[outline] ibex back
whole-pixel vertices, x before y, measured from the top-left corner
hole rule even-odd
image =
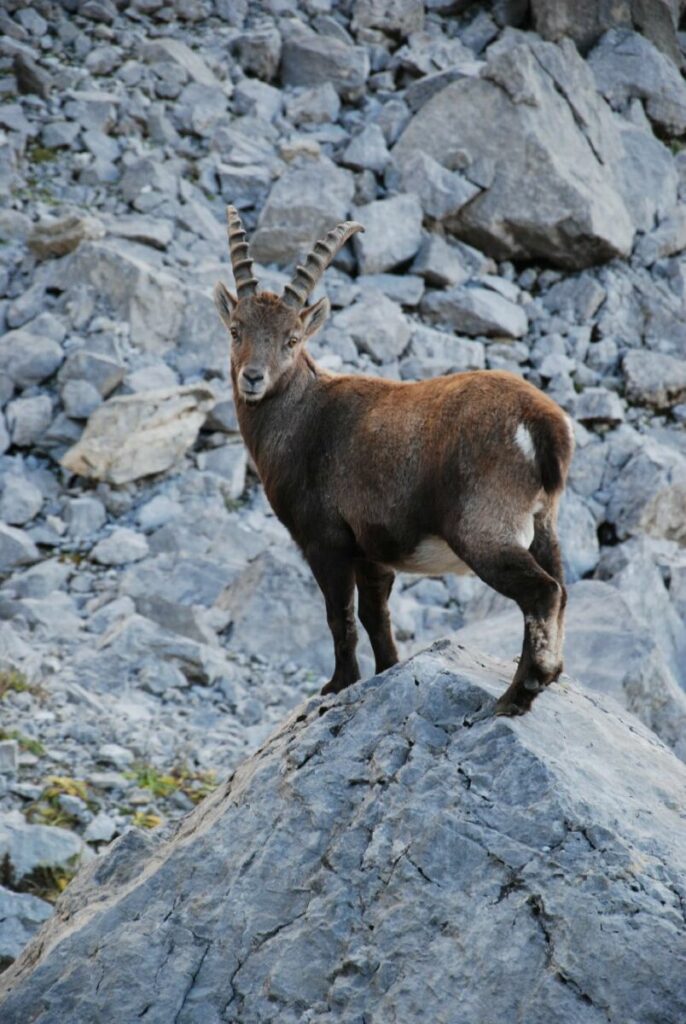
[[[308,296],[337,252],[361,226],[353,221],[339,225],[318,242],[281,296],[258,292],[247,241],[236,209],[228,207],[229,242],[238,295],[234,296],[219,282],[214,292],[218,311],[231,336],[231,372],[238,422],[272,507],[300,547],[322,591],[335,650],[335,670],[322,692],[337,692],[359,679],[355,602],[357,588],[359,618],[369,635],[379,673],[398,661],[387,603],[397,570],[430,574],[472,570],[494,589],[517,602],[524,615],[523,649],[514,679],[497,704],[497,713],[511,715],[528,711],[535,695],[561,673],[565,592],[556,527],[557,509],[573,450],[571,423],[561,409],[537,388],[508,372],[490,371],[459,373],[420,382],[398,382],[370,376],[333,374],[320,368],[306,351],[305,342],[324,324],[330,308],[327,298],[307,307]]]

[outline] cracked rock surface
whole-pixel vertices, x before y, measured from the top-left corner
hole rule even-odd
[[[566,677],[538,699],[534,713],[518,720],[495,718],[488,712],[508,680],[508,666],[446,641],[333,699],[314,698],[303,704],[229,780],[171,832],[128,833],[82,872],[57,905],[56,915],[2,978],[0,1012],[4,1024],[104,1020],[116,1005],[118,1021],[144,1020],[150,1024],[391,1021],[459,1022],[525,1020],[530,1024],[606,1024],[682,1024],[686,1014],[683,964],[686,953],[686,846],[683,839],[686,768],[651,732],[607,698],[591,696]]]

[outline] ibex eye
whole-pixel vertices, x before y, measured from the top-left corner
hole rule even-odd
[[[291,336],[288,340],[287,344],[289,348],[293,348],[297,344],[299,340],[297,336]]]
[[[236,327],[231,327],[230,330],[230,334],[233,340],[238,340],[238,331]]]

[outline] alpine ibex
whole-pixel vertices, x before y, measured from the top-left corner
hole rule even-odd
[[[370,637],[378,673],[398,662],[387,603],[397,570],[427,574],[473,571],[494,589],[517,602],[525,618],[523,649],[512,683],[496,704],[497,714],[514,715],[528,711],[536,693],[560,675],[566,595],[556,528],[557,509],[573,451],[571,421],[549,397],[512,373],[495,371],[457,373],[419,382],[401,382],[364,375],[340,375],[323,370],[306,351],[305,344],[323,325],[331,308],[326,297],[307,307],[308,296],[341,247],[363,226],[355,222],[343,222],[318,241],[281,296],[257,290],[246,235],[235,207],[228,207],[229,246],[237,289],[235,298],[221,282],[215,288],[215,303],[231,337],[231,372],[238,422],[272,507],[300,547],[322,591],[335,651],[335,671],[322,693],[338,692],[360,678],[356,656],[355,587],[359,596],[359,617]]]

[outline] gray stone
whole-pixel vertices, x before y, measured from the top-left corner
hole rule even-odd
[[[64,354],[59,344],[49,338],[32,334],[30,328],[21,328],[5,333],[0,339],[0,371],[6,373],[17,385],[24,387],[41,382],[52,375],[58,369],[64,358]]]
[[[305,159],[289,167],[273,185],[266,203],[260,214],[257,229],[251,239],[251,251],[255,258],[263,262],[291,262],[299,249],[307,249],[339,222],[347,219],[354,192],[354,184],[352,174],[323,157],[315,160]]]
[[[179,130],[194,133],[203,138],[211,138],[217,125],[226,115],[228,102],[227,95],[221,86],[209,86],[193,82],[185,86],[175,104],[173,114],[174,123]]]
[[[447,169],[425,152],[415,152],[403,160],[401,171],[401,183],[405,191],[417,193],[424,213],[433,218],[440,220],[457,215],[460,209],[474,198],[481,190],[479,186],[472,183],[461,173]]]
[[[89,419],[80,441],[63,456],[61,464],[71,472],[116,484],[121,484],[169,469],[193,444],[209,410],[215,404],[212,392],[205,385],[191,385],[182,387],[138,393],[111,399],[96,409]]]
[[[121,565],[140,560],[148,554],[149,550],[147,541],[142,535],[128,528],[122,527],[116,529],[106,538],[96,544],[91,553],[91,557],[101,565]]]
[[[633,223],[637,230],[645,232],[651,231],[656,221],[666,218],[676,204],[678,178],[672,154],[668,148],[653,135],[650,124],[642,113],[642,122],[639,127],[622,119],[618,119],[621,137],[622,149],[615,163],[618,184]],[[640,101],[633,101],[640,107]]]
[[[382,130],[377,124],[372,123],[368,125],[357,135],[353,139],[344,151],[342,159],[345,164],[359,170],[367,169],[380,174],[388,162],[390,156]]]
[[[589,55],[588,60],[599,90],[613,106],[621,107],[632,97],[640,98],[644,103],[648,117],[666,132],[679,135],[686,131],[686,84],[671,60],[662,53],[647,39],[638,33],[623,29],[611,29],[602,39]]]
[[[404,275],[387,273],[366,275],[357,278],[360,290],[363,294],[368,291],[375,292],[381,292],[393,301],[408,307],[417,307],[425,291],[425,286],[422,278],[408,273]]]
[[[39,488],[26,477],[17,473],[9,473],[0,478],[0,518],[10,525],[15,526],[22,526],[29,522],[37,516],[43,504],[43,495]]]
[[[294,124],[332,124],[337,121],[341,106],[338,94],[330,82],[326,82],[320,85],[310,88],[301,90],[286,100],[286,109],[289,119]]]
[[[96,291],[100,298],[109,302],[115,315],[131,325],[131,341],[145,351],[163,350],[173,344],[181,324],[184,307],[183,293],[175,277],[117,246],[115,242],[84,242],[66,260],[61,275],[62,288],[71,289],[87,284]]]
[[[598,564],[600,553],[596,520],[587,503],[572,490],[568,488],[564,493],[559,512],[559,533],[565,572],[566,582],[574,582],[594,570]]]
[[[587,2],[581,3],[577,0],[532,0],[531,5],[535,30],[548,39],[558,40],[565,36],[572,38],[584,53],[606,30],[616,27],[635,27],[678,64],[680,59],[677,31],[679,11],[684,5],[678,0],[651,0],[650,4],[641,0],[614,0],[610,2]]]
[[[221,195],[224,200],[242,210],[254,207],[262,208],[269,193],[272,181],[272,176],[268,168],[255,164],[236,166],[220,163],[217,168],[217,174]]]
[[[592,318],[604,300],[607,292],[591,273],[584,273],[578,276],[566,278],[554,285],[542,296],[541,300],[545,308],[552,313],[558,313],[567,319],[580,324],[587,324]]]
[[[0,775],[7,774],[15,774],[18,768],[18,745],[16,739],[9,739],[5,740],[0,740]]]
[[[160,37],[144,45],[142,52],[143,59],[151,63],[168,61],[181,67],[193,81],[205,86],[216,86],[220,84],[202,57],[179,38]]]
[[[63,828],[41,825],[32,825],[25,822],[22,815],[16,811],[0,815],[0,856],[6,865],[6,870],[12,884],[17,885],[30,876],[38,868],[66,868],[76,865],[80,861],[87,862],[89,852],[79,836]]]
[[[284,34],[281,58],[281,80],[284,85],[299,86],[311,86],[329,82],[344,96],[361,95],[369,72],[369,58],[365,47],[349,45],[335,36],[317,34],[300,22],[292,20]]]
[[[399,306],[380,292],[365,294],[351,306],[335,315],[332,322],[334,327],[341,330],[352,338],[359,351],[368,353],[376,362],[384,364],[400,356],[407,346],[410,336],[410,327]]]
[[[407,354],[400,364],[401,377],[405,379],[426,379],[445,374],[485,368],[485,349],[483,343],[454,336],[423,325],[414,325],[411,335],[411,343]]]
[[[6,411],[7,423],[11,436],[12,444],[19,447],[29,447],[36,443],[43,435],[52,421],[52,403],[50,397],[44,394],[26,398],[18,398],[9,403]]]
[[[87,842],[106,843],[110,842],[118,830],[116,824],[110,815],[101,810],[89,823],[83,833],[83,837]]]
[[[421,31],[424,26],[424,4],[422,0],[360,0],[355,0],[353,11],[354,23],[361,27],[379,29],[394,36],[398,35],[405,36],[413,32]]]
[[[44,921],[51,917],[54,909],[49,903],[34,896],[24,893],[16,893],[0,886],[0,972],[16,958]]]
[[[199,454],[197,461],[199,469],[216,473],[222,477],[226,487],[225,492],[228,500],[236,500],[241,497],[245,489],[247,464],[247,453],[243,443],[229,443]]]
[[[264,81],[271,81],[276,77],[281,56],[281,36],[276,26],[267,20],[237,35],[232,44],[235,49],[238,62],[244,71]]]
[[[39,560],[40,554],[35,544],[25,531],[0,522],[0,573],[9,573],[21,566],[31,564]]]
[[[630,251],[634,231],[612,169],[622,145],[612,112],[596,92],[592,75],[570,42],[556,46],[536,41],[507,48],[491,47],[487,68],[481,78],[456,80],[427,102],[409,123],[391,154],[398,171],[420,151],[450,170],[464,167],[467,178],[476,161],[491,161],[495,172],[480,194],[445,222],[449,229],[496,258],[545,259],[565,267],[578,268]],[[536,152],[536,175],[530,175],[530,152]]]
[[[173,222],[156,217],[149,217],[137,215],[129,215],[116,217],[107,223],[107,232],[112,235],[136,241],[160,250],[166,250],[173,238],[174,232]]]
[[[59,380],[63,387],[70,381],[85,381],[95,387],[101,397],[106,398],[124,379],[126,372],[124,367],[114,360],[85,350],[78,350],[69,354],[59,372]]]
[[[626,384],[626,394],[630,402],[649,405],[659,410],[668,408],[686,399],[686,360],[650,351],[636,349],[628,351],[624,357],[622,367]]]
[[[334,702],[317,698],[300,707],[254,756],[169,835],[132,831],[81,873],[62,898],[59,914],[2,979],[2,1014],[8,1024],[39,1018],[45,1006],[68,1005],[74,1018],[105,1017],[115,1004],[122,1020],[240,1020],[242,1024],[311,1020],[454,1020],[456,1004],[468,1009],[464,1020],[503,1020],[519,1016],[530,1024],[597,1024],[610,1018],[631,1023],[681,1021],[686,1010],[681,961],[686,934],[680,900],[685,857],[679,815],[686,769],[648,730],[613,702],[564,681],[539,698],[534,713],[516,722],[475,715],[489,712],[510,668],[443,643],[384,676],[351,688]],[[467,954],[456,957],[454,936],[446,942],[447,931],[463,937]],[[611,906],[612,928],[598,926]],[[503,962],[503,933],[513,938]],[[281,864],[279,888],[274,887],[274,864]],[[151,1006],[150,977],[159,979]],[[64,970],[88,960],[88,970]],[[506,966],[492,974],[494,958]]]
[[[468,335],[480,335],[503,336],[516,338],[524,335],[528,328],[528,320],[524,309],[489,288],[462,286],[455,286],[444,291],[438,291],[427,294],[422,303],[422,311],[431,321],[444,323]]]
[[[686,458],[674,449],[648,438],[641,448],[626,461],[613,485],[607,508],[607,520],[615,526],[618,537],[622,539],[644,532],[650,536],[672,540],[686,545]]]
[[[637,254],[645,265],[650,266],[659,259],[681,252],[686,248],[686,206],[682,205],[675,210],[672,214],[663,220],[655,230],[641,238],[636,248]]]
[[[585,389],[577,398],[574,411],[576,419],[585,424],[594,425],[616,425],[624,420],[624,408],[618,395],[614,392],[602,387],[591,387]]]
[[[361,274],[373,274],[387,271],[413,257],[421,244],[422,211],[416,196],[409,194],[401,194],[388,199],[379,200],[355,209],[355,218],[363,224],[365,232],[354,235],[354,243]]]
[[[67,380],[62,388],[61,397],[67,416],[78,419],[86,419],[101,404],[102,398],[96,387],[87,380]]]
[[[79,498],[69,498],[64,511],[64,518],[68,525],[68,534],[75,539],[84,539],[90,537],[102,527],[106,520],[106,511],[101,501],[97,498],[90,496],[86,496]]]
[[[411,272],[423,276],[427,284],[436,287],[443,287],[461,284],[468,278],[469,272],[458,248],[450,245],[444,238],[435,234],[428,234],[424,239],[411,267]]]
[[[248,115],[268,122],[272,121],[281,114],[283,107],[283,96],[280,90],[270,85],[266,82],[251,78],[245,78],[235,86],[232,96],[232,108],[238,113]]]
[[[116,122],[118,106],[120,102],[120,97],[114,93],[97,90],[71,90],[68,97],[63,105],[63,111],[67,118],[78,122],[81,127],[87,129],[95,129],[107,132],[113,128]]]

